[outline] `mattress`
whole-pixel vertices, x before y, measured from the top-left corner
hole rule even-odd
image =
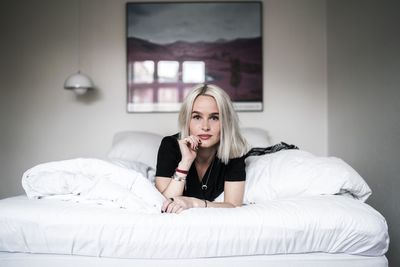
[[[85,203],[44,199],[38,200],[29,200],[25,195],[0,200],[0,251],[51,254],[57,254],[136,259],[191,259],[256,255],[298,254],[314,252],[341,253],[379,258],[386,253],[389,241],[385,219],[373,208],[362,202],[345,196],[331,195],[293,198],[271,201],[261,204],[248,205],[233,209],[212,208],[206,209],[190,209],[178,214],[145,214],[124,209],[119,209]]]
[[[0,252],[0,266],[5,267],[18,267],[22,266],[37,267],[68,267],[72,266],[77,267],[85,267],[89,266],[104,267],[112,267],[116,266],[123,267],[141,266],[152,267],[202,267],[206,266],[211,267],[241,267],[245,266],[258,267],[322,267],[388,267],[388,262],[385,256],[374,257],[353,255],[341,254],[313,253],[298,254],[278,255],[267,255],[245,256],[211,258],[189,259],[125,259],[92,257],[71,255],[15,253]]]

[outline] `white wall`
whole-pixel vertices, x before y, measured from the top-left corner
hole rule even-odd
[[[390,266],[400,266],[400,231],[399,227],[400,217],[400,200],[398,192],[400,185],[400,162],[399,158],[400,142],[400,49],[400,19],[399,15],[400,1],[385,0],[381,1],[371,0],[358,1],[354,0],[343,1],[329,0],[327,6],[328,35],[329,135],[329,154],[343,158],[358,171],[371,187],[373,194],[367,202],[384,215],[388,223],[391,242],[388,255]]]
[[[125,34],[125,1],[93,0],[82,0],[81,39],[81,69],[92,77],[98,88],[97,92],[78,100],[74,94],[63,89],[63,82],[67,76],[77,70],[77,1],[63,0],[17,1],[7,0],[2,2],[0,13],[0,62],[1,74],[0,87],[0,198],[21,193],[20,179],[24,170],[38,163],[76,157],[104,157],[109,147],[113,134],[121,130],[144,130],[166,134],[174,133],[177,128],[177,114],[130,114],[126,113]],[[285,141],[320,155],[327,154],[327,97],[326,74],[325,1],[313,0],[273,0],[264,2],[264,112],[239,113],[243,126],[257,126],[268,130],[273,142]]]

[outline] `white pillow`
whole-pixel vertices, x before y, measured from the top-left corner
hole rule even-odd
[[[245,127],[247,128],[241,128],[241,133],[243,137],[247,140],[251,147],[266,147],[271,146],[270,138],[268,132],[260,128]]]
[[[113,139],[112,146],[109,152],[108,151],[107,157],[111,160],[138,161],[143,163],[155,169],[156,168],[157,154],[159,146],[163,137],[157,134],[148,132],[132,131],[127,131],[123,132],[116,133]]]
[[[351,167],[342,160],[334,157],[318,157],[304,151],[298,150],[285,150],[261,156],[254,156],[246,159],[246,186],[245,190],[244,203],[257,203],[275,199],[290,197],[331,194],[340,194],[349,193],[356,198],[364,201],[371,195],[371,190],[359,174]]]
[[[126,160],[118,159],[111,159],[110,162],[117,165],[121,167],[124,167],[128,169],[133,170],[140,173],[145,177],[151,182],[154,184],[155,182],[155,169],[151,167],[144,163],[137,161]]]

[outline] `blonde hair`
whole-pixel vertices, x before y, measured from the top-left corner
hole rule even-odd
[[[223,163],[227,164],[230,159],[240,157],[246,154],[249,149],[249,145],[241,134],[239,127],[239,119],[237,114],[234,109],[230,98],[226,92],[217,86],[208,84],[201,84],[195,86],[189,93],[183,103],[179,115],[180,138],[185,138],[189,136],[189,126],[192,114],[193,105],[197,97],[201,95],[212,96],[215,100],[219,111],[220,131],[220,141],[217,153],[217,157],[220,158]]]

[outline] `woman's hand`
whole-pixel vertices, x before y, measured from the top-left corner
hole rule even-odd
[[[163,204],[161,211],[167,213],[179,213],[183,211],[184,210],[195,207],[199,207],[198,206],[200,200],[192,197],[176,196],[177,197],[167,199]]]
[[[188,167],[190,167],[191,163],[193,162],[197,155],[197,151],[200,145],[201,145],[201,140],[196,136],[192,135],[180,140],[178,140],[178,142],[182,156],[182,162],[183,162],[189,165]]]

